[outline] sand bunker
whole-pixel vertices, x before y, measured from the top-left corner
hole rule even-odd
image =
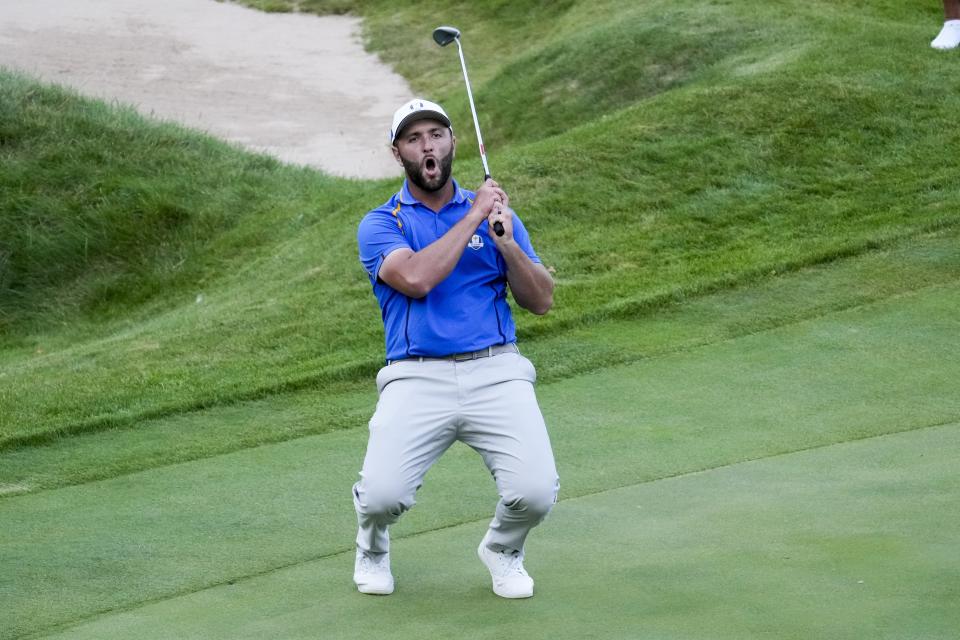
[[[303,14],[269,14],[211,0],[4,0],[0,2],[0,65],[28,73],[47,81],[70,86],[87,95],[132,104],[142,113],[176,121],[227,140],[274,155],[286,162],[309,165],[336,175],[369,178],[400,176],[401,171],[388,152],[387,137],[393,110],[414,95],[405,81],[361,46],[358,18],[337,16],[321,17]]]

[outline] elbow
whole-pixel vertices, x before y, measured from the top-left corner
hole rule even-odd
[[[427,288],[416,288],[407,293],[408,297],[415,299],[420,299],[424,298],[428,294],[430,290]]]
[[[543,316],[553,307],[553,298],[551,293],[543,298],[527,306],[526,305],[527,310],[536,315]]]
[[[422,280],[412,279],[410,280],[406,280],[403,284],[402,293],[410,298],[419,299],[423,298],[430,292],[432,288],[431,284]]]
[[[404,296],[417,299],[424,298],[438,283],[432,280],[429,272],[423,273],[424,269],[417,266],[412,259],[415,255],[411,250],[399,250],[390,254],[384,261],[378,274],[379,280]]]

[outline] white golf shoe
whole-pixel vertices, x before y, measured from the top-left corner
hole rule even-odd
[[[354,580],[360,593],[379,595],[390,595],[394,590],[394,580],[390,568],[389,552],[385,553],[369,553],[358,549],[356,555]]]
[[[956,48],[960,45],[960,20],[947,20],[944,24],[940,32],[935,39],[931,42],[931,46],[936,49],[944,50],[948,50]]]
[[[523,567],[523,552],[500,552],[490,549],[487,545],[487,536],[484,536],[477,551],[480,559],[487,568],[491,574],[493,590],[496,595],[505,598],[530,598],[533,594],[534,582]]]

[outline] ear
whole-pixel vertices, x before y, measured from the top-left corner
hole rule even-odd
[[[398,164],[403,165],[401,157],[398,148],[395,144],[391,144],[390,148],[395,159]]]
[[[452,145],[452,153],[454,158],[455,158],[456,152],[456,144],[457,140],[456,136],[451,133]]]

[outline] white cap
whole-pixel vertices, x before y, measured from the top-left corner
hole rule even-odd
[[[430,119],[436,120],[452,129],[451,121],[441,106],[435,103],[418,98],[414,98],[395,111],[389,136],[391,145],[405,126],[417,120]]]

